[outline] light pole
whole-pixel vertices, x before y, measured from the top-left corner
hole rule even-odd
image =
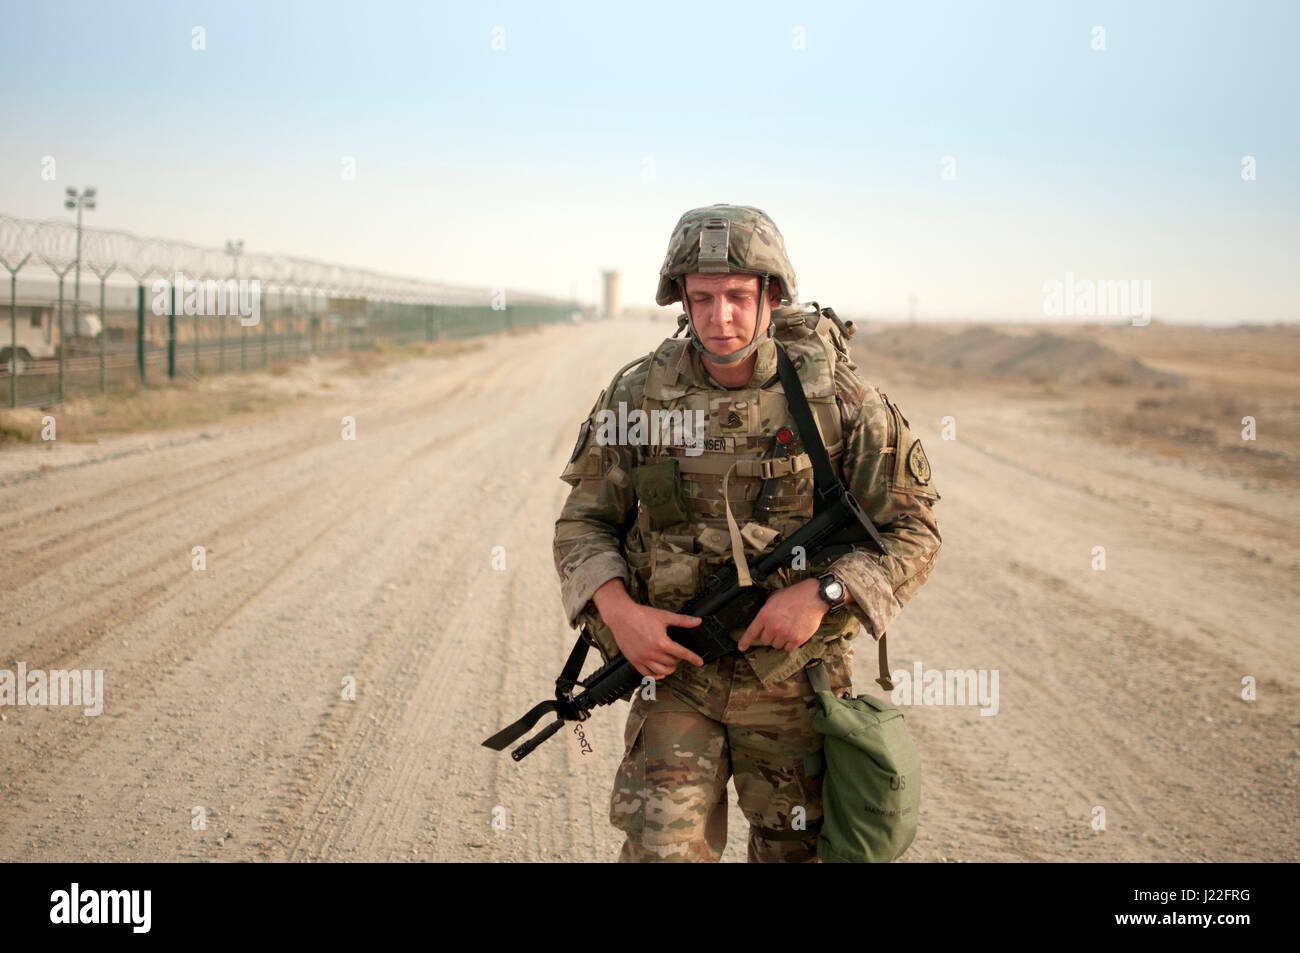
[[[237,241],[226,240],[225,251],[232,259],[232,276],[238,282],[238,259],[243,251],[244,242],[242,239]],[[224,371],[224,337],[227,315],[221,315],[219,324],[220,332],[219,372]],[[243,370],[245,339],[245,332],[241,321],[241,370]]]
[[[96,209],[96,187],[88,187],[79,193],[75,187],[67,187],[65,194],[65,208],[77,210],[76,267],[74,286],[74,338],[79,332],[80,278],[82,228],[82,208],[92,210]],[[63,350],[63,327],[60,321],[60,349]]]

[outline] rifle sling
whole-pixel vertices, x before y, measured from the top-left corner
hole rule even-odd
[[[543,715],[552,712],[564,714],[561,699],[567,699],[571,691],[578,683],[578,677],[588,654],[589,646],[586,640],[580,636],[572,649],[560,675],[556,678],[556,699],[542,702],[532,708],[522,717],[485,741],[483,745],[500,751],[533,728]]]
[[[814,515],[821,513],[828,503],[841,495],[850,495],[835,472],[796,370],[784,348],[778,342],[776,346],[778,371],[788,406],[814,470]],[[872,520],[863,516],[863,527],[882,554],[888,551]],[[847,437],[843,444],[847,455]]]
[[[560,712],[560,704],[555,700],[547,700],[536,705],[518,720],[495,734],[483,742],[483,746],[496,750],[502,750],[526,733],[531,730],[540,718],[548,712]]]
[[[824,505],[823,500],[832,495],[837,488],[842,489],[840,481],[833,469],[819,429],[816,423],[797,372],[785,349],[778,342],[776,346],[778,371],[788,406],[813,467],[816,498],[813,512],[820,512]]]

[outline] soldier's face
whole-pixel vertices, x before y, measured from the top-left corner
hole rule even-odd
[[[691,273],[685,276],[686,291],[694,328],[708,351],[720,355],[732,353],[745,347],[753,337],[756,323],[759,319],[758,294],[761,281],[757,276],[743,275]],[[771,310],[780,305],[780,285],[775,279],[770,279],[768,291],[768,308],[763,309],[762,323],[758,329],[761,336],[770,321]]]

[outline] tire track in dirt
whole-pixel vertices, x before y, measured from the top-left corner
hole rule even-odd
[[[1057,487],[1068,486],[1089,496],[1113,505],[1126,506],[1141,498],[1136,492],[1130,497],[1119,496],[1096,489],[1092,484],[1041,471],[1022,460],[1015,460],[963,436],[962,444],[1004,465]],[[1300,528],[1293,524],[1280,524],[1276,515],[1221,499],[1199,498],[1191,502],[1204,504],[1196,508],[1206,512],[1219,508],[1231,509],[1255,522],[1257,529],[1284,539],[1295,539]],[[1189,543],[1199,546],[1212,545],[1222,551],[1230,551],[1235,558],[1254,558],[1253,550],[1238,543],[1236,535],[1215,533],[1210,540],[1210,527],[1184,528],[1170,522],[1164,522],[1161,530],[1177,532],[1186,537]],[[1144,488],[1146,495],[1161,496],[1172,492],[1167,487],[1153,486],[1148,483]],[[1105,472],[1117,480],[1132,480],[1131,475],[1111,470]],[[1104,471],[1090,469],[1090,473],[1100,476]],[[1180,497],[1190,495],[1185,491],[1179,490]]]
[[[13,568],[7,574],[0,571],[0,588],[13,589],[29,583],[65,561],[70,553],[84,554],[113,542],[125,526],[137,530],[153,521],[167,518],[178,505],[201,498],[228,480],[248,480],[257,470],[271,467],[283,460],[332,444],[335,438],[326,434],[326,427],[318,434],[311,434],[286,445],[277,439],[274,452],[252,460],[236,455],[196,466],[172,475],[165,474],[146,487],[134,482],[85,501],[100,503],[129,491],[161,496],[83,525],[76,526],[24,549],[13,549],[7,554]],[[376,432],[409,425],[411,421],[451,398],[463,385],[431,401],[396,415],[385,416]],[[229,462],[236,464],[196,483],[192,479],[193,473],[211,474],[211,468]],[[79,502],[44,512],[40,517],[67,516],[64,511],[79,508]],[[32,527],[25,522],[8,524],[29,533]],[[163,492],[169,484],[185,487],[170,493]],[[0,529],[0,544],[4,543],[4,531]]]
[[[206,631],[181,633],[171,641],[160,644],[154,653],[155,670],[165,671],[165,659],[174,658],[177,651],[192,653],[220,636],[230,623],[270,589],[295,563],[287,559],[251,589],[235,592],[224,601],[235,603]],[[157,583],[116,601],[113,606],[131,606],[114,618],[103,614],[95,619],[95,632],[78,643],[58,646],[57,654],[38,657],[28,668],[59,668],[86,652],[94,643],[157,606],[169,588]],[[6,789],[16,796],[23,793],[23,782],[32,768],[40,764],[52,747],[60,751],[60,759],[70,768],[88,747],[59,741],[43,747],[25,745],[21,756],[13,752],[6,756]],[[268,513],[278,513],[291,526],[315,529],[310,522],[294,519],[294,510],[284,507],[286,500],[318,508],[320,502],[296,488],[225,526],[224,531],[234,532],[263,524]],[[295,559],[303,558],[324,542],[343,523],[357,518],[357,510],[339,506],[340,515],[317,530],[304,542],[294,544]],[[469,423],[423,444],[396,468],[386,472],[386,482],[398,481],[412,464],[441,449],[444,440],[454,438],[472,427]],[[152,680],[131,685],[131,695],[138,709],[157,695],[163,684]],[[195,578],[192,570],[183,570],[170,581]],[[341,493],[338,498],[341,504],[347,496]],[[382,499],[377,493],[371,500]],[[76,631],[74,626],[63,632]]]
[[[166,579],[138,591],[121,594],[122,583],[116,581],[103,584],[83,595],[80,605],[93,601],[105,592],[115,594],[109,606],[82,617],[49,635],[41,635],[41,641],[53,644],[40,659],[42,665],[61,660],[86,648],[111,627],[123,625],[155,605],[168,586],[191,576],[193,571],[185,567]],[[283,452],[216,476],[159,504],[149,506],[155,513],[155,521],[179,518],[178,505],[183,498],[199,498],[219,483],[235,478],[256,484],[260,479],[255,472],[311,449],[327,449],[334,441],[312,435]],[[256,526],[298,495],[315,477],[308,473],[302,486],[295,487],[235,520],[203,533],[198,538],[217,542],[224,536],[236,536]],[[369,430],[372,438],[395,428],[408,427],[412,421],[467,387],[463,380],[434,400],[387,416],[383,425]],[[85,528],[63,534],[81,559],[93,559],[97,548],[121,541],[116,535],[107,533],[87,539],[78,535]],[[24,564],[33,579],[59,562],[58,553],[48,553],[46,560],[33,560],[27,552],[13,553],[14,564]],[[145,565],[132,567],[132,578],[149,574],[168,562],[181,559],[176,555],[164,555]],[[100,521],[99,525],[120,521],[146,507],[136,507],[124,514]],[[0,579],[0,586],[10,590],[18,588],[13,576]],[[46,616],[24,620],[29,630],[48,620]],[[65,639],[82,633],[82,640],[65,645]],[[131,527],[133,533],[144,533],[147,523]],[[439,436],[427,448],[433,450],[444,437]],[[486,384],[481,381],[473,389],[481,389]]]
[[[304,813],[289,826],[298,830],[285,859],[329,859],[341,856],[402,857],[419,848],[414,839],[425,823],[415,820],[417,778],[433,750],[440,726],[448,720],[469,647],[461,612],[454,612],[427,638],[402,642],[397,634],[403,627],[390,622],[381,633],[369,636],[360,668],[369,684],[386,686],[385,704],[378,712],[359,705],[355,717],[331,721],[307,761],[310,768],[298,782],[312,792]],[[465,508],[467,499],[483,495],[483,485],[470,475],[442,493],[441,508],[429,514],[406,510],[406,518],[427,526],[446,524],[445,509]],[[446,560],[482,547],[484,526],[461,525],[438,539]],[[500,587],[490,571],[466,582],[470,588],[458,605],[474,605]],[[334,806],[347,803],[346,793],[368,784],[368,793],[347,816],[339,817]],[[377,750],[395,752],[380,776],[366,753]],[[461,458],[481,460],[492,441],[480,439],[479,445],[461,449]],[[412,566],[406,577],[429,574],[439,578],[456,578],[456,572],[431,573],[428,567]],[[510,514],[496,514],[496,525],[509,524]],[[394,830],[402,832],[396,845],[391,842]],[[387,831],[379,831],[381,816]],[[397,741],[406,734],[406,745]]]
[[[903,616],[904,651],[933,659],[956,656],[959,668],[1002,668],[1001,717],[960,721],[958,713],[923,709],[912,720],[934,794],[923,814],[923,835],[938,833],[960,857],[1129,860],[1252,859],[1251,830],[1285,828],[1284,790],[1296,782],[1277,753],[1294,748],[1296,731],[1266,705],[1235,701],[1237,672],[1256,672],[1276,658],[1283,600],[1268,597],[1270,577],[1285,587],[1286,574],[1275,563],[1258,579],[1240,553],[1287,515],[1251,505],[1267,497],[1228,507],[1251,517],[1233,524],[1240,545],[1225,557],[1203,533],[1189,546],[1190,523],[1146,510],[1145,498],[1176,514],[1186,507],[1201,508],[1207,523],[1219,512],[1214,489],[1234,492],[1228,482],[1197,481],[1134,454],[1099,453],[1091,442],[1024,441],[1032,408],[988,428],[982,405],[964,408],[962,440],[936,444],[932,457],[946,501],[937,508],[945,551],[922,599]],[[1295,703],[1283,671],[1259,678],[1260,694],[1284,707]],[[1114,564],[1110,573],[1090,572],[1087,547],[1104,541]],[[1098,803],[1108,810],[1108,832],[1091,831],[1089,809]],[[1086,482],[1097,477],[1134,491],[1107,494]],[[1205,599],[1188,569],[1214,582]],[[1226,639],[1235,618],[1250,618],[1250,628]],[[935,839],[921,836],[916,846],[929,857],[935,853]],[[969,440],[973,418],[982,422],[977,443]],[[1255,799],[1248,810],[1237,809],[1236,797]],[[1243,763],[1237,750],[1252,742],[1251,754]],[[1063,472],[1074,464],[1084,481]],[[1225,764],[1241,766],[1225,777]]]
[[[482,429],[481,420],[465,418],[462,414],[450,419],[452,426],[438,425],[432,438],[419,443],[394,467],[383,443],[369,442],[362,453],[353,458],[359,464],[349,472],[333,465],[328,468],[339,489],[338,502],[348,498],[353,505],[347,507],[337,506],[315,494],[315,504],[341,514],[340,520],[350,515],[364,525],[367,507],[355,505],[359,499],[364,505],[385,501],[385,484],[412,478],[416,468],[423,468],[428,458],[440,455],[464,433],[475,428]],[[242,598],[220,618],[205,639],[198,639],[190,630],[173,632],[159,643],[150,664],[137,663],[136,668],[146,667],[153,670],[150,676],[121,686],[124,704],[120,706],[119,717],[148,714],[148,719],[156,721],[159,715],[150,711],[150,704],[168,685],[159,675],[172,675],[172,670],[163,670],[169,656],[172,663],[177,663],[176,653],[198,655],[242,609],[258,602],[258,593],[267,594],[293,560],[285,560],[270,581],[262,578],[262,585],[252,593],[241,587]],[[19,742],[32,742],[29,761],[42,763],[42,776],[46,773],[45,766],[53,763],[59,766],[61,775],[74,771],[78,755],[86,753],[92,747],[98,752],[114,740],[112,736],[117,733],[119,742],[125,741],[111,721],[100,721],[98,732],[85,730],[85,722],[72,726],[47,725],[45,732],[38,728],[24,732],[21,725],[13,725],[20,733]],[[301,502],[289,492],[277,500],[265,501],[264,495],[247,497],[260,502],[260,513],[246,514],[240,519],[253,522],[249,529],[261,529],[265,532],[278,532],[277,527],[286,523],[291,530],[304,522],[299,517],[310,513],[310,506],[305,508],[287,505]],[[398,409],[402,414],[386,413],[390,425],[382,427],[362,425],[367,440],[373,441],[381,432],[393,431],[392,423],[411,422],[414,426],[401,431],[409,448],[412,435],[418,440],[425,407],[418,405]],[[315,527],[304,525],[316,532],[315,538],[305,544],[291,532],[285,537],[292,541],[285,547],[299,557],[309,554],[317,544],[326,540],[336,525],[332,524],[320,530],[319,521]],[[474,392],[493,386],[504,372],[505,368],[494,368],[479,374],[475,380],[457,384]],[[12,760],[6,759],[5,787],[12,792],[18,778]],[[387,409],[363,405],[363,413],[370,417],[371,423]],[[387,510],[383,521],[388,525],[400,527],[397,511]],[[356,545],[365,546],[366,533],[353,533]],[[367,469],[383,478],[378,481],[360,476]],[[364,485],[368,491],[358,496],[355,490]],[[306,491],[300,501],[307,502],[312,494]],[[66,744],[74,738],[87,744]],[[154,561],[151,566],[166,562],[164,558]],[[410,394],[401,397],[410,404]],[[58,755],[51,763],[51,754],[56,751]],[[275,481],[264,481],[269,485],[275,485]],[[50,779],[42,778],[42,783],[48,783]],[[274,522],[279,515],[281,523]]]
[[[103,593],[112,593],[112,600],[109,606],[77,619],[52,633],[40,635],[41,649],[30,643],[27,648],[36,650],[40,666],[46,667],[85,650],[111,626],[125,625],[156,603],[156,597],[147,605],[142,602],[149,593],[167,591],[168,585],[194,578],[194,571],[186,565],[160,582],[151,583],[141,590],[123,593],[121,582],[105,583],[83,596],[78,605],[67,607],[64,611],[75,611]],[[271,516],[294,514],[284,512],[288,503],[308,504],[312,502],[305,494],[315,482],[314,472],[301,471],[301,481],[284,492],[230,521],[218,524],[215,528],[190,534],[209,542],[208,549],[214,553],[219,550],[210,543],[219,542],[226,537],[239,537],[263,525]],[[189,553],[181,550],[161,556],[146,564],[132,567],[130,579],[136,579],[148,575],[170,562],[186,563]],[[159,516],[179,520],[184,515],[174,509]],[[65,644],[65,640],[79,635],[93,636]],[[36,619],[34,623],[48,622],[50,615]],[[94,552],[89,549],[82,555],[89,560]],[[425,449],[434,449],[436,439]]]
[[[1019,563],[1014,568],[1050,590],[1054,612],[1089,623],[1080,638],[1047,639],[1042,626],[1027,626],[1043,650],[1046,663],[1027,666],[1029,672],[1045,673],[1021,683],[1040,696],[1027,705],[1030,710],[1079,711],[1079,718],[1046,726],[1063,750],[1074,752],[1074,759],[1054,773],[1085,804],[1106,804],[1105,790],[1128,814],[1109,810],[1109,829],[1158,842],[1166,831],[1188,826],[1189,819],[1171,813],[1159,796],[1172,784],[1180,785],[1204,812],[1223,797],[1215,787],[1215,765],[1232,762],[1244,773],[1280,789],[1284,780],[1271,745],[1246,749],[1221,735],[1218,728],[1240,725],[1245,717],[1271,737],[1286,734],[1283,712],[1296,710],[1300,693],[1270,676],[1257,678],[1258,690],[1270,702],[1241,709],[1241,718],[1233,719],[1231,693],[1242,661],[1215,644],[1207,645],[1128,610],[1101,601],[1056,576]],[[1249,839],[1249,830],[1234,830],[1231,818],[1217,819],[1212,812],[1211,819],[1228,845]],[[1269,816],[1269,824],[1284,824],[1287,816],[1260,800],[1256,811]],[[1185,749],[1182,757],[1151,759],[1152,751],[1174,753]],[[1051,676],[1058,669],[1073,673],[1068,683]],[[1079,709],[1080,696],[1095,710]],[[1142,849],[1131,852],[1134,859],[1143,859]],[[1180,857],[1194,859],[1179,846]],[[1190,823],[1203,823],[1198,814]]]
[[[452,473],[453,486],[444,490],[446,508],[478,510],[474,529],[458,530],[439,541],[448,553],[467,552],[476,536],[481,550],[491,541],[510,542],[508,580],[484,566],[464,578],[428,567],[429,575],[457,581],[455,602],[442,611],[434,638],[379,650],[378,637],[391,644],[393,636],[372,637],[366,655],[377,659],[366,677],[391,689],[382,712],[359,709],[351,719],[334,721],[314,749],[308,773],[298,779],[298,791],[310,795],[302,810],[287,827],[299,831],[285,849],[286,859],[437,859],[485,857],[501,836],[491,830],[491,808],[505,806],[508,838],[518,831],[528,832],[530,856],[561,857],[566,849],[563,838],[575,800],[554,794],[540,819],[520,807],[528,782],[514,774],[512,761],[478,746],[494,719],[490,711],[523,705],[529,694],[512,690],[517,673],[538,667],[532,652],[515,652],[522,631],[533,644],[548,628],[536,626],[534,604],[558,604],[548,583],[553,515],[539,500],[552,498],[553,491],[519,493],[515,482],[496,475],[535,469],[535,428],[511,410],[550,390],[557,369],[543,361],[523,365],[483,415],[500,426],[473,436],[457,455],[492,477],[465,488]],[[417,527],[445,523],[439,512],[408,512],[406,518]],[[380,768],[367,753],[376,750],[392,751],[394,758]],[[518,563],[521,550],[537,560],[525,577]],[[491,635],[491,656],[485,656],[477,643]],[[583,802],[587,829],[595,824],[589,803]],[[568,653],[558,638],[545,654]],[[474,495],[483,503],[472,508],[460,501]],[[483,699],[498,698],[482,715]],[[560,741],[547,746],[554,758]],[[446,751],[431,764],[432,752]],[[535,382],[539,369],[547,379]]]
[[[292,530],[308,530],[312,535],[304,542],[291,543],[295,558],[284,561],[250,590],[243,587],[222,601],[233,604],[205,631],[184,631],[156,646],[153,664],[144,666],[148,670],[164,672],[167,658],[174,661],[177,652],[192,654],[221,635],[224,629],[266,592],[294,565],[294,559],[302,559],[325,541],[342,523],[358,518],[357,507],[344,505],[358,499],[348,491],[354,485],[367,482],[373,491],[403,478],[411,466],[440,451],[446,443],[476,426],[472,422],[441,432],[434,439],[424,442],[394,468],[377,467],[371,456],[355,454],[354,469],[378,469],[381,482],[345,477],[327,508],[340,514],[321,528],[299,517],[299,510],[322,508],[320,497],[311,493],[310,482],[291,489],[203,536],[215,540],[223,534],[238,535],[260,528],[267,529],[275,516]],[[197,576],[187,567],[160,583],[153,583],[115,599],[111,607],[51,635],[38,636],[42,644],[52,640],[56,647],[29,664],[31,668],[59,667],[83,654],[111,632],[120,631],[127,623],[157,607],[171,584]],[[60,765],[70,771],[91,745],[105,742],[104,734],[91,740],[92,732],[83,732],[78,744],[63,736],[43,745],[21,745],[22,751],[6,755],[5,790],[15,797],[21,796],[32,769],[43,764],[52,750],[58,750]],[[127,689],[138,711],[166,686],[153,678],[134,682]],[[63,636],[80,632],[81,623],[92,627],[79,642],[64,643]],[[150,564],[154,568],[176,557],[163,556]],[[382,500],[382,492],[360,498],[374,502]],[[175,586],[174,598],[184,598],[184,586]],[[111,730],[117,725],[97,720],[95,724]],[[337,465],[331,471],[340,474]]]

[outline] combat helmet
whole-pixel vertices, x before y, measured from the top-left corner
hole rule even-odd
[[[685,313],[683,325],[689,332],[694,347],[718,364],[731,364],[745,359],[760,343],[758,331],[769,282],[773,277],[779,283],[784,301],[792,303],[797,300],[797,288],[794,270],[788,258],[781,233],[768,215],[756,207],[717,204],[690,210],[683,214],[674,228],[660,273],[655,301],[662,306],[681,300]],[[718,356],[706,350],[693,325],[685,292],[685,275],[691,273],[728,273],[760,276],[759,313],[751,340],[744,348],[732,354]],[[766,335],[771,336],[772,326],[770,320]]]

